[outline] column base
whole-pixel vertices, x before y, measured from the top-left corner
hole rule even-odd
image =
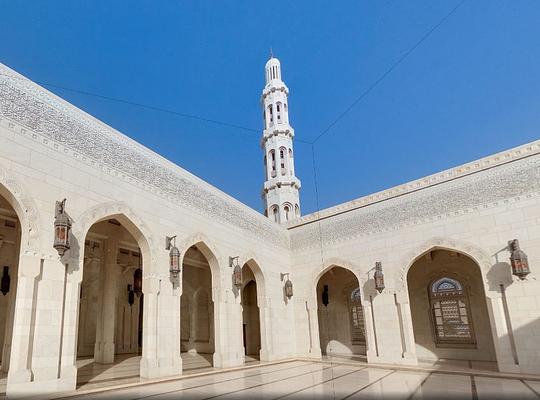
[[[114,363],[115,353],[115,344],[112,342],[99,342],[101,343],[96,343],[95,347],[94,356],[94,360],[96,363],[109,364]]]
[[[9,399],[16,398],[21,398],[31,396],[35,396],[42,397],[46,394],[71,391],[76,390],[76,375],[74,380],[72,377],[50,380],[28,382],[13,382],[8,380],[6,395]]]
[[[140,374],[141,378],[150,379],[172,376],[178,376],[182,375],[182,367],[183,365],[181,357],[175,358],[169,358],[151,359],[145,358],[141,358],[140,365]]]

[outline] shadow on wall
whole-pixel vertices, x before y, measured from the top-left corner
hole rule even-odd
[[[319,337],[322,353],[326,355],[332,354],[341,355],[365,355],[366,351],[365,328],[362,300],[362,292],[357,278],[351,271],[338,266],[334,266],[321,276],[317,284],[316,292],[317,296],[317,308],[319,328]]]

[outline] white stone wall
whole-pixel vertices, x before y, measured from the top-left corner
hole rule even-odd
[[[481,165],[476,172],[468,165],[357,200],[314,215],[308,215],[290,226],[292,246],[293,278],[296,285],[296,335],[298,353],[305,356],[318,356],[320,352],[316,319],[317,308],[314,288],[323,271],[334,265],[350,269],[358,277],[363,295],[368,336],[368,357],[369,361],[415,364],[417,357],[407,287],[407,271],[415,260],[429,250],[448,249],[471,257],[481,268],[491,330],[483,329],[482,334],[492,334],[499,369],[503,371],[539,373],[540,345],[537,340],[540,312],[538,275],[540,262],[540,141],[471,164]],[[522,248],[529,257],[531,273],[524,282],[511,275],[508,251],[499,252],[509,240],[518,238]],[[387,288],[380,295],[374,290],[373,269],[376,261],[382,261]],[[504,288],[508,311],[505,315],[501,284]]]

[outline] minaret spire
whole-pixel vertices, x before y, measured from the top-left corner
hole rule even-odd
[[[281,78],[281,68],[279,60],[273,56],[272,50],[270,47],[270,57],[265,67],[265,78],[266,84],[263,90],[261,100],[264,116],[264,127],[261,145],[264,150],[265,181],[262,195],[265,203],[265,214],[275,222],[283,223],[300,217],[299,190],[301,186],[300,180],[295,176],[293,144],[294,130],[289,123],[289,113],[288,98],[289,90]]]

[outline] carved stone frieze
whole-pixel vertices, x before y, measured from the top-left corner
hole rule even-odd
[[[91,164],[101,168],[106,172],[139,184],[144,188],[175,202],[179,203],[205,215],[237,227],[278,246],[288,247],[288,236],[285,230],[255,211],[244,205],[124,135],[80,110],[0,63],[0,117],[13,122],[44,138],[44,144],[49,141],[72,151],[72,156],[82,160],[90,160]]]
[[[353,210],[352,210],[290,229],[291,235],[291,248],[296,251],[320,245],[321,240],[326,245],[336,242],[349,240],[359,236],[398,229],[404,226],[418,224],[459,215],[520,198],[532,197],[540,193],[540,154],[529,157],[440,184]]]

